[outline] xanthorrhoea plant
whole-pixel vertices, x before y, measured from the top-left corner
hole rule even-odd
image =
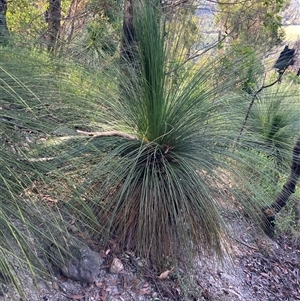
[[[217,186],[217,182],[226,185],[227,174],[239,179],[240,191],[235,191],[240,201],[245,201],[245,209],[259,214],[259,208],[270,201],[264,187],[260,187],[249,170],[255,170],[257,176],[265,171],[255,169],[255,164],[262,167],[265,157],[254,156],[250,150],[255,146],[254,133],[249,131],[250,140],[239,142],[235,152],[232,152],[232,145],[236,137],[246,110],[242,112],[227,109],[226,104],[235,105],[231,100],[233,95],[228,93],[237,83],[235,79],[225,78],[225,82],[216,79],[217,75],[214,68],[215,58],[206,58],[208,63],[200,65],[194,64],[185,65],[173,64],[176,60],[176,48],[170,39],[172,32],[167,32],[159,3],[147,2],[135,2],[134,21],[137,44],[134,50],[135,62],[133,67],[130,62],[126,69],[128,77],[120,77],[122,92],[118,98],[112,98],[106,103],[107,111],[106,120],[108,129],[115,130],[97,135],[89,144],[96,151],[105,147],[107,153],[82,187],[85,199],[90,199],[87,203],[79,197],[78,213],[95,229],[98,225],[101,235],[112,237],[125,248],[136,251],[138,255],[150,258],[160,266],[167,256],[186,258],[196,249],[221,251],[222,224],[217,203],[212,192]]]
[[[28,288],[33,289],[34,283],[42,276],[50,276],[47,261],[54,254],[48,254],[47,246],[53,244],[64,253],[68,253],[65,243],[56,239],[67,233],[62,215],[50,209],[41,202],[43,193],[40,189],[46,183],[45,164],[36,157],[42,153],[38,150],[41,142],[47,137],[62,123],[68,123],[76,114],[74,96],[72,92],[72,114],[69,114],[68,106],[66,102],[69,93],[66,88],[63,103],[60,92],[61,82],[53,77],[54,74],[58,75],[55,64],[42,55],[38,55],[29,51],[11,48],[0,48],[0,96],[1,117],[0,128],[0,188],[1,192],[0,203],[0,281],[7,281],[7,284],[14,283],[23,299],[30,298],[33,293]],[[56,148],[51,142],[42,156],[47,157],[58,154]],[[33,192],[33,181],[40,181],[40,186]],[[38,289],[34,293],[38,296]],[[58,116],[58,112],[63,114]]]
[[[256,143],[254,143],[256,150],[262,150],[268,156],[270,160],[273,160],[278,169],[283,166],[287,167],[290,163],[294,141],[298,137],[300,128],[299,115],[299,95],[296,89],[293,89],[293,85],[283,83],[277,86],[267,89],[257,96],[258,98],[251,112],[248,127],[248,133],[250,132],[256,136]]]
[[[91,189],[83,188],[93,207],[86,215],[97,212],[98,218],[90,216],[90,223],[99,223],[102,232],[122,243],[123,247],[136,251],[140,255],[150,258],[157,264],[161,264],[167,256],[182,257],[196,249],[221,251],[221,231],[222,225],[219,212],[211,190],[219,178],[220,166],[224,166],[222,156],[231,156],[228,147],[234,136],[219,106],[219,101],[230,83],[218,83],[222,90],[216,89],[213,84],[214,80],[213,67],[208,64],[199,68],[195,64],[188,72],[186,67],[176,70],[180,77],[174,73],[172,62],[176,56],[168,51],[169,41],[165,32],[164,22],[159,4],[137,2],[135,8],[135,25],[137,37],[137,54],[138,67],[131,67],[132,74],[129,79],[120,77],[122,89],[127,86],[127,91],[117,99],[111,101],[110,107],[119,119],[106,120],[113,130],[125,131],[132,136],[128,139],[120,131],[117,137],[95,137],[93,144],[99,148],[104,145],[116,144],[91,174],[90,180],[86,182]]]

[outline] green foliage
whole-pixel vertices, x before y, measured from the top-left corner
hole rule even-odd
[[[85,63],[90,62],[100,64],[102,59],[116,54],[120,38],[121,15],[122,7],[118,1],[103,1],[99,2],[91,1],[83,1],[76,6],[71,0],[66,1],[62,1],[62,15],[60,33],[59,49],[58,53]],[[16,0],[8,4],[7,19],[8,26],[14,41],[24,45],[24,38],[26,41],[26,48],[31,43],[36,46],[45,49],[48,39],[48,25],[45,20],[45,16],[48,6],[48,0],[37,1],[21,0]],[[85,14],[85,18],[81,17]]]
[[[46,0],[42,1],[16,0],[8,3],[7,17],[7,21],[9,29],[14,36],[17,34],[22,36],[23,39],[27,38],[27,44],[29,39],[37,39],[42,37],[46,30],[47,26],[44,19],[44,13],[46,9]]]
[[[96,19],[95,19],[89,23],[87,28],[87,32],[86,51],[94,51],[100,55],[100,57],[105,57],[108,55],[112,56],[116,53],[119,42],[118,43],[119,37],[117,33],[104,16],[100,16]]]
[[[249,1],[251,0],[243,1],[238,1],[234,0],[229,2],[219,2],[217,6],[219,11],[216,21],[223,29],[234,41],[238,40],[242,44],[254,47],[258,47],[265,46],[269,48],[280,43],[283,37],[283,33],[281,30],[281,18],[280,13],[288,1]]]
[[[216,72],[219,73],[223,80],[230,81],[235,80],[236,82],[234,89],[243,91],[250,95],[251,95],[257,90],[264,72],[264,67],[258,54],[254,47],[249,46],[245,46],[237,42],[231,45],[225,52],[223,57],[220,62],[216,67]]]
[[[71,48],[78,54],[86,61],[90,60],[94,60],[97,65],[105,60],[111,61],[113,57],[118,55],[118,49],[120,38],[121,28],[122,6],[120,1],[88,1],[86,5],[86,9],[89,13],[90,17],[86,25],[80,30],[82,31],[76,33],[75,41],[72,43]]]

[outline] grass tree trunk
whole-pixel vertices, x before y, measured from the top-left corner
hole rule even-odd
[[[7,2],[7,1],[8,0],[0,0],[0,44],[6,44],[8,40],[9,37],[9,33],[6,21]]]
[[[275,215],[285,206],[289,198],[295,191],[297,182],[300,176],[300,137],[299,137],[294,147],[293,151],[293,155],[290,173],[287,180],[282,189],[275,200],[269,207],[263,208],[263,213],[265,217],[266,222],[266,226],[265,228],[266,232],[269,236],[273,236],[274,232],[275,219]]]
[[[48,15],[47,14],[48,30],[48,41],[47,50],[50,52],[54,52],[57,47],[59,39],[60,28],[61,12],[61,0],[49,0]]]

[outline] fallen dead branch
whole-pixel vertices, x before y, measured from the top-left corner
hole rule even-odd
[[[138,138],[136,136],[128,134],[123,132],[117,131],[113,131],[95,132],[89,132],[78,130],[77,131],[78,133],[83,135],[92,136],[92,138],[101,137],[105,137],[116,136],[124,138],[131,140],[138,140]]]

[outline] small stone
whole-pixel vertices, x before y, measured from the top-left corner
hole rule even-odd
[[[114,258],[110,268],[110,273],[112,273],[116,274],[122,271],[123,269],[124,271],[124,267],[120,259],[116,258]]]

